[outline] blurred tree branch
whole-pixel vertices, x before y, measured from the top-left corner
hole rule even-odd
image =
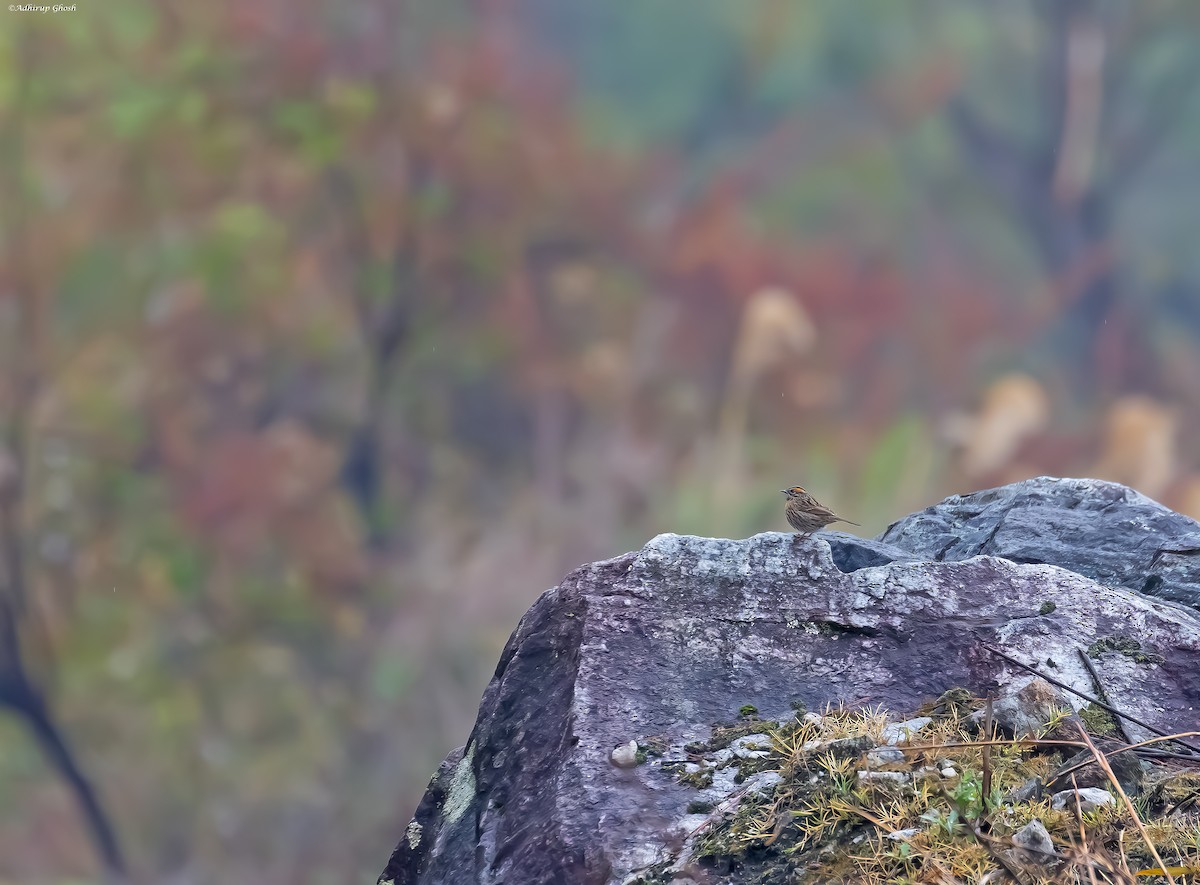
[[[1138,129],[1108,149],[1108,164],[1095,162],[1094,155],[1109,143],[1101,123],[1114,118],[1112,89],[1105,89],[1114,67],[1106,52],[1112,26],[1092,0],[1071,0],[1037,7],[1044,40],[1037,68],[1040,72],[1041,122],[1030,146],[982,120],[977,110],[961,96],[947,106],[947,121],[967,160],[988,186],[1008,208],[1047,273],[1057,298],[1056,318],[1042,333],[1045,346],[1074,378],[1078,390],[1096,393],[1098,386],[1123,387],[1155,377],[1157,361],[1136,332],[1136,315],[1108,325],[1120,309],[1122,267],[1113,248],[1113,221],[1119,199],[1178,118],[1200,73],[1200,62],[1192,62],[1176,74],[1169,89],[1141,117]],[[1096,369],[1114,362],[1099,360],[1102,334],[1125,336],[1121,352],[1129,357],[1116,363],[1112,377],[1097,379]],[[1125,78],[1136,47],[1125,51]]]
[[[33,409],[41,382],[48,295],[40,287],[27,260],[35,245],[30,234],[25,132],[34,54],[32,34],[17,41],[14,99],[0,135],[0,155],[3,159],[3,201],[11,213],[5,226],[5,263],[10,269],[15,311],[6,374],[12,379],[7,414],[0,415],[0,644],[0,706],[9,708],[29,729],[52,767],[64,780],[79,807],[106,872],[112,881],[124,880],[125,865],[114,829],[51,714],[44,695],[28,672],[22,645],[22,622],[29,618],[28,598],[31,591],[26,550],[25,507],[29,483]]]
[[[361,340],[366,348],[366,388],[363,413],[346,450],[341,479],[362,514],[372,546],[382,546],[389,532],[380,508],[384,481],[383,420],[386,413],[386,400],[402,345],[407,341],[411,328],[416,259],[415,239],[411,224],[403,226],[387,266],[388,274],[382,282],[372,271],[377,260],[373,256],[363,207],[353,178],[347,169],[334,165],[326,173],[329,196],[345,226],[344,239],[349,275],[349,293],[353,304]]]

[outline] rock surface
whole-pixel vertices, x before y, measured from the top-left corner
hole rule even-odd
[[[1016,679],[999,692],[994,704],[995,721],[1004,732],[1015,737],[1035,736],[1040,728],[1051,719],[1055,712],[1070,705],[1070,699],[1040,677],[1028,675]]]
[[[1200,608],[1200,524],[1123,485],[1095,480],[1041,477],[949,499],[897,521],[878,540],[902,549],[914,558],[938,562],[960,561],[979,555],[999,556],[1017,563],[1055,564],[1106,585],[1123,587]]]
[[[1093,654],[1111,703],[1152,724],[1178,731],[1200,728],[1200,615],[1165,598],[1200,601],[1200,533],[1196,524],[1123,487],[1087,480],[1039,479],[948,501],[894,524],[878,542],[827,532],[805,539],[773,532],[735,541],[660,534],[640,551],[578,569],[537,601],[513,632],[485,694],[470,740],[441,766],[379,880],[383,883],[496,883],[562,885],[637,882],[642,871],[671,859],[698,824],[688,809],[697,791],[677,782],[675,748],[709,738],[713,724],[736,719],[739,709],[751,704],[763,718],[790,719],[793,701],[818,710],[832,702],[910,710],[956,686],[987,695],[1025,674],[985,648],[989,644],[1085,693],[1096,691],[1076,651],[1138,644],[1147,654]],[[611,763],[612,749],[633,740],[641,747],[668,747],[664,757],[625,770]],[[712,783],[730,794],[738,785]]]

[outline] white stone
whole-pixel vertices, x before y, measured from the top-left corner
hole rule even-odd
[[[632,740],[626,744],[621,745],[613,749],[610,755],[610,759],[614,765],[620,768],[631,768],[637,766],[637,757],[638,745],[636,740]]]
[[[897,784],[902,784],[906,783],[910,780],[910,776],[907,772],[863,771],[857,771],[857,777],[860,784],[882,784],[886,783]]]
[[[1112,793],[1102,789],[1089,787],[1078,789],[1080,809],[1085,812],[1093,811],[1101,807],[1115,804],[1115,799]],[[1054,794],[1052,798],[1052,808],[1060,810],[1065,809],[1075,809],[1075,790],[1066,790]]]
[[[771,742],[769,735],[756,733],[738,738],[730,744],[730,748],[735,756],[742,759],[758,759],[765,758],[770,755]]]
[[[931,717],[918,717],[897,723],[889,723],[883,730],[883,738],[887,744],[892,745],[909,742],[914,735],[933,721]]]

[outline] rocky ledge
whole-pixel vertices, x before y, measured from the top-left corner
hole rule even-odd
[[[1091,480],[1040,478],[945,501],[895,523],[875,541],[832,532],[805,538],[770,532],[739,541],[660,534],[640,551],[580,568],[533,604],[504,649],[468,742],[443,762],[380,878],[380,883],[510,883],[523,885],[657,881],[650,872],[682,867],[698,809],[722,802],[718,794],[697,805],[697,784],[688,782],[686,767],[740,711],[785,730],[800,710],[879,708],[910,712],[956,688],[976,697],[996,696],[1034,668],[1062,687],[1064,702],[1080,710],[1102,689],[1112,706],[1139,721],[1124,723],[1130,740],[1200,727],[1200,525],[1122,486]],[[711,872],[712,881],[740,882],[735,872]],[[765,751],[730,744],[732,754]],[[729,781],[726,796],[746,788]]]

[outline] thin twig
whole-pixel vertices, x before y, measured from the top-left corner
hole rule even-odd
[[[1110,757],[1157,743],[1168,741],[1180,742],[1179,737],[1200,737],[1200,732],[1190,731],[1174,734],[1161,736],[1118,748],[1105,754]],[[1090,761],[1085,761],[1070,767],[1058,773],[1044,785],[1048,787],[1061,778],[1094,763]],[[1195,762],[1195,757],[1178,754],[1162,754],[1170,758],[1177,758]]]
[[[903,752],[935,750],[950,748],[960,748],[990,746],[1066,746],[1084,748],[1086,745],[1079,741],[1054,739],[1021,738],[1023,739],[997,739],[985,741],[951,742],[940,744],[899,746],[894,747]],[[1172,736],[1164,736],[1155,740],[1167,739]],[[1187,731],[1183,734],[1200,734]]]
[[[1090,657],[1084,649],[1077,649],[1078,656],[1091,676],[1099,698],[1108,704],[1109,700],[1104,685],[1095,667],[1092,663]],[[1125,729],[1120,716],[1113,721],[1120,737],[1126,744],[1131,743],[1131,739]]]
[[[981,750],[982,778],[982,793],[981,808],[985,813],[987,808],[987,800],[991,793],[992,776],[991,757],[991,744],[985,744]],[[993,700],[989,697],[985,702],[984,733],[989,739],[994,737],[993,730]]]
[[[1176,811],[1181,809],[1192,800],[1200,796],[1200,788],[1192,791],[1170,807],[1167,811],[1163,813],[1163,818],[1168,818]]]
[[[1095,876],[1094,865],[1091,861],[1091,851],[1088,845],[1086,831],[1083,820],[1081,804],[1079,796],[1077,780],[1072,774],[1073,795],[1082,850],[1088,861],[1086,866],[1088,873],[1089,879],[1093,885],[1098,885]]]
[[[1155,726],[1143,721],[1077,689],[1045,673],[1030,665],[1026,664],[983,641],[979,640],[981,646],[1001,658],[1017,666],[1042,678],[1048,682],[1109,711],[1114,714],[1143,727],[1155,734],[1165,736],[1165,732]],[[1200,747],[1181,741],[1177,742],[1200,754]]]
[[[1118,832],[1118,854],[1122,871],[1128,875],[1132,880],[1133,874],[1128,865],[1124,845],[1124,841],[1126,834],[1126,828],[1121,828]]]
[[[1144,826],[1134,806],[1116,777],[1104,753],[1098,750],[1085,729],[1080,723],[1076,723],[1077,729],[1123,801],[1152,856],[1159,866],[1170,885],[1178,885],[1156,848]]]

